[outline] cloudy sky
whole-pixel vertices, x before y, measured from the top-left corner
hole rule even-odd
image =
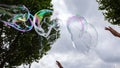
[[[58,13],[59,20],[60,18],[62,22],[61,25],[61,36],[52,46],[51,44],[52,48],[48,53],[48,55],[44,56],[39,62],[39,63],[34,62],[32,65],[32,68],[58,68],[56,64],[56,60],[60,61],[64,68],[116,68],[114,67],[119,68],[120,58],[120,47],[119,43],[120,39],[115,37],[109,32],[103,29],[107,26],[110,26],[119,31],[120,27],[118,26],[114,26],[105,21],[101,11],[98,10],[98,2],[97,4],[96,0],[53,0],[52,2],[54,9],[54,11]],[[76,15],[83,16],[91,25],[86,29],[87,33],[83,33],[85,34],[80,38],[82,39],[76,38],[78,40],[74,42],[78,43],[75,48],[72,44],[71,36],[67,29],[67,21],[69,18],[70,17],[74,15]],[[79,32],[74,32],[75,37],[77,37],[78,33]],[[74,29],[71,31],[77,30],[76,28],[72,28]],[[92,44],[91,42],[88,42],[92,40]],[[85,27],[87,26],[85,25],[84,25]],[[98,38],[98,40],[95,39]],[[91,50],[88,49],[91,48]],[[92,31],[93,29],[93,33]],[[92,27],[93,26],[95,27]]]

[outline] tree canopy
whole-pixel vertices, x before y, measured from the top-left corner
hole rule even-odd
[[[99,10],[103,10],[103,16],[104,14],[106,21],[107,19],[109,23],[110,22],[112,24],[116,25],[120,25],[120,11],[119,13],[120,9],[120,0],[96,0],[99,4]]]
[[[11,68],[18,66],[22,64],[30,64],[34,61],[37,61],[45,55],[47,51],[49,51],[51,47],[49,46],[52,45],[59,36],[59,31],[57,31],[54,29],[53,28],[50,34],[49,39],[47,39],[44,37],[37,34],[33,28],[31,31],[23,33],[17,30],[14,29],[14,28],[4,25],[1,21],[0,23],[0,68],[6,67],[10,68],[13,67]],[[15,5],[23,5],[27,6],[31,13],[33,14],[42,9],[52,9],[52,5],[51,2],[50,4],[51,0],[16,0],[18,1],[14,0],[0,0],[0,4]],[[45,29],[47,29],[46,23],[45,25],[44,23]]]

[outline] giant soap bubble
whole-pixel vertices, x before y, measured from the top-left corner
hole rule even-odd
[[[48,37],[50,35],[51,31],[52,30],[54,29],[55,31],[59,31],[59,27],[60,27],[58,20],[59,20],[57,17],[53,18],[51,18],[51,16],[53,12],[53,10],[45,9],[39,10],[36,14],[35,12],[34,16],[29,12],[28,8],[27,8],[23,5],[17,5],[19,6],[14,5],[10,5],[0,4],[0,21],[4,23],[4,24],[12,27],[18,30],[18,31],[27,32],[25,31],[30,31],[33,27],[34,26],[35,31],[40,35],[46,37]]]
[[[89,52],[90,49],[95,47],[97,44],[98,35],[96,30],[92,24],[87,23],[87,22],[84,17],[74,16],[73,16],[69,18],[67,22],[67,26],[69,33],[70,33],[72,42],[74,47],[79,51],[83,53],[85,53]]]
[[[15,6],[17,5],[10,5],[0,4],[0,21],[7,25],[8,25],[18,30],[23,32],[28,31],[30,31],[32,29],[33,25],[32,24],[32,20],[30,19],[31,15],[29,12],[29,10],[23,5]]]

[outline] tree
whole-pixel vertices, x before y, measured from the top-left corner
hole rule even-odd
[[[52,29],[52,30],[49,37],[51,38],[47,39],[44,37],[37,34],[33,28],[31,31],[23,33],[14,29],[15,28],[9,27],[5,25],[1,22],[0,23],[0,68],[6,67],[11,68],[16,68],[16,66],[18,66],[22,64],[30,64],[34,61],[36,61],[36,62],[46,54],[47,54],[47,51],[49,51],[51,47],[49,46],[52,45],[59,36],[59,31],[57,31],[54,29]],[[27,6],[31,13],[33,14],[42,9],[52,9],[52,5],[51,2],[50,4],[51,0],[17,0],[19,1],[13,0],[0,0],[1,5],[2,4],[13,5],[17,5],[21,4]],[[45,29],[47,29],[46,25],[44,23]]]
[[[103,10],[103,15],[104,15],[106,20],[107,20],[112,24],[116,25],[120,25],[120,12],[119,14],[120,8],[120,0],[96,0],[99,4],[99,10]]]

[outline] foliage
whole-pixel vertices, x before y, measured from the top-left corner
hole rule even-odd
[[[103,15],[104,15],[106,20],[107,20],[112,24],[116,25],[120,25],[120,12],[119,14],[120,8],[120,0],[96,0],[99,4],[99,9],[101,10],[105,10],[103,11]]]

